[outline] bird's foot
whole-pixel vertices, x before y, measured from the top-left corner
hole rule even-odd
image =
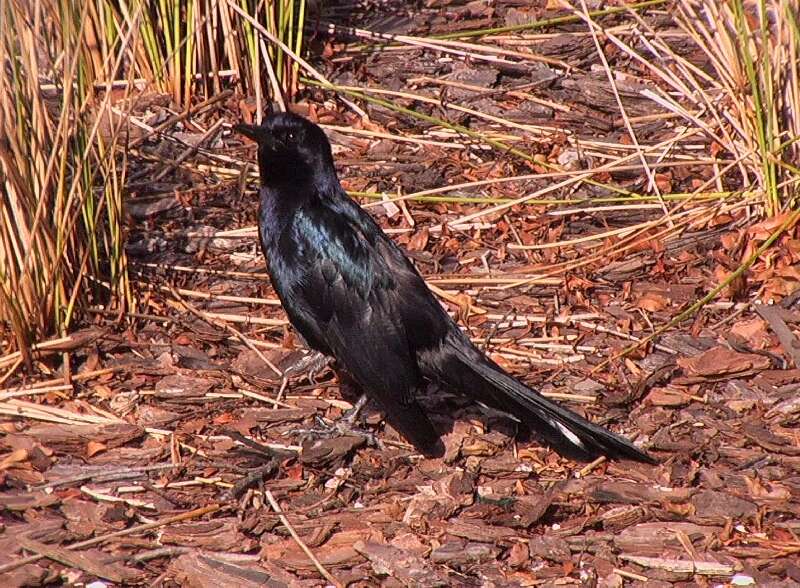
[[[362,395],[353,407],[346,412],[341,418],[331,422],[319,416],[315,416],[316,426],[308,429],[296,429],[288,432],[291,434],[298,434],[313,437],[321,437],[352,436],[364,438],[369,446],[383,448],[383,444],[374,433],[361,428],[356,425],[360,413],[367,401],[366,395]]]

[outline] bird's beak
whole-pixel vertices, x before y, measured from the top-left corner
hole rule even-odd
[[[263,127],[259,125],[242,124],[233,125],[233,129],[237,132],[242,134],[254,141],[260,146],[262,145],[274,150],[279,146],[279,142]]]

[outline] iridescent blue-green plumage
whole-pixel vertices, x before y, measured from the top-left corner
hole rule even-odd
[[[602,455],[646,461],[653,460],[628,441],[547,400],[510,376],[471,344],[431,293],[410,261],[368,214],[346,195],[338,182],[327,137],[319,127],[294,114],[282,113],[271,116],[259,127],[241,125],[236,128],[259,143],[260,193],[259,223],[260,239],[272,283],[293,326],[300,332],[311,347],[331,357],[383,408],[389,421],[419,449],[428,455],[441,455],[443,447],[438,434],[415,397],[427,380],[434,380],[481,403],[509,413],[564,454],[586,459]]]

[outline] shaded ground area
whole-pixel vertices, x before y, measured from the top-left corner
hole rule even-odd
[[[252,116],[254,102],[230,94],[152,134],[136,129],[129,220],[129,257],[140,309],[126,316],[96,308],[86,329],[40,348],[37,378],[7,373],[0,396],[0,505],[3,515],[0,556],[3,585],[35,585],[58,578],[189,586],[322,586],[321,568],[342,584],[400,586],[690,586],[737,582],[787,586],[800,583],[800,446],[797,433],[800,343],[796,337],[799,237],[791,233],[714,304],[623,359],[617,355],[689,306],[761,245],[779,221],[753,222],[747,199],[615,201],[605,183],[648,194],[653,181],[665,195],[703,188],[732,191],[742,183],[703,133],[685,134],[681,122],[643,97],[642,90],[659,84],[646,67],[609,46],[606,56],[617,74],[621,101],[640,145],[646,145],[651,174],[644,172],[586,26],[567,23],[522,37],[499,36],[494,61],[405,46],[374,52],[318,34],[319,70],[336,84],[382,88],[429,98],[389,95],[392,102],[471,129],[534,156],[530,161],[498,147],[357,99],[372,121],[366,124],[330,92],[310,89],[300,110],[328,127],[344,185],[361,195],[361,200],[405,249],[453,313],[493,358],[521,379],[598,422],[634,438],[662,462],[658,467],[627,463],[577,464],[559,457],[535,441],[515,441],[512,423],[432,386],[424,402],[445,434],[445,459],[423,460],[369,408],[366,427],[376,432],[382,446],[369,448],[358,438],[310,440],[301,431],[341,415],[353,399],[328,369],[313,375],[299,369],[304,353],[269,285],[256,240],[251,145],[223,130],[224,124]],[[380,18],[358,13],[347,24],[382,33],[426,35],[524,22],[545,13],[513,3],[446,5],[431,2],[409,14],[402,5],[381,5]],[[663,12],[653,10],[640,17],[679,52],[702,63]],[[168,98],[147,95],[136,106],[137,119],[151,129],[170,119]],[[537,196],[580,170],[604,165],[605,171]],[[628,14],[602,21],[623,36],[636,34]],[[469,183],[442,194],[385,202],[395,196]],[[353,9],[333,9],[322,18],[341,22]],[[72,374],[48,372],[68,358]],[[0,358],[4,375],[18,359]],[[514,176],[513,182],[476,183]]]

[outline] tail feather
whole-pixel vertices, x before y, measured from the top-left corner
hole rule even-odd
[[[656,464],[656,460],[636,447],[628,440],[592,423],[575,413],[550,401],[510,376],[474,348],[464,349],[458,344],[454,350],[458,365],[455,370],[449,369],[449,373],[459,373],[457,387],[479,394],[487,404],[511,413],[540,435],[559,452],[570,457],[586,460],[604,455],[616,459],[627,459]],[[465,377],[469,373],[473,373],[473,378]]]
[[[474,367],[478,373],[508,395],[511,401],[525,410],[538,426],[533,427],[557,448],[561,448],[565,452],[592,458],[602,455],[617,459],[624,458],[651,463],[656,463],[654,459],[636,447],[628,440],[586,420],[575,413],[552,402],[490,365],[482,363]]]

